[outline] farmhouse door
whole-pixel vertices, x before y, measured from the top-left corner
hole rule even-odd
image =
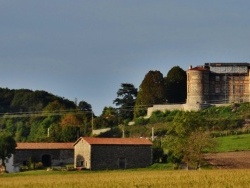
[[[126,167],[126,158],[118,158],[118,168],[121,169],[125,169]]]
[[[47,155],[43,155],[42,158],[42,162],[44,167],[50,167],[51,165],[51,156],[46,154]]]

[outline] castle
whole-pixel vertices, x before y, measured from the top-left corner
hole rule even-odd
[[[210,105],[225,105],[233,103],[250,102],[250,63],[206,63],[202,66],[191,67],[191,65],[187,71],[187,96],[186,103],[184,104],[155,105],[152,107],[148,108],[148,113],[147,115],[149,118],[153,111],[160,110],[160,111],[171,110],[199,110],[204,108]]]

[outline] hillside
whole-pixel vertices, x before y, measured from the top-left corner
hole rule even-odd
[[[128,136],[151,137],[152,129],[154,127],[154,135],[157,137],[162,137],[166,135],[169,127],[170,127],[174,124],[189,124],[195,127],[201,127],[202,129],[211,131],[214,136],[220,136],[234,134],[235,132],[242,133],[248,133],[250,130],[250,103],[243,103],[239,104],[234,104],[227,106],[223,106],[217,107],[213,106],[206,109],[195,112],[183,111],[164,111],[166,112],[157,111],[153,112],[150,118],[146,119],[142,118],[137,118],[134,125],[125,127]]]
[[[73,102],[61,97],[57,96],[54,95],[45,91],[34,91],[26,89],[16,89],[0,88],[0,113],[10,113],[27,112],[42,111],[48,104],[52,102],[57,101],[67,109],[75,108],[76,106]]]
[[[26,89],[16,89],[0,88],[0,130],[2,130],[13,136],[17,142],[64,142],[75,141],[79,135],[88,134],[90,131],[88,127],[90,121],[91,115],[89,111],[85,111],[81,109],[73,102],[64,98],[54,95],[45,91],[34,91]],[[88,103],[81,101],[83,105]]]

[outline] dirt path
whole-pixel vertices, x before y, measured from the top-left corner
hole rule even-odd
[[[224,153],[206,154],[205,157],[206,161],[212,165],[218,168],[223,169],[250,169],[250,151],[240,151],[238,152],[228,152]]]

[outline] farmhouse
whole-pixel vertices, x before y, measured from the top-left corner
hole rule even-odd
[[[74,148],[73,143],[17,143],[17,145],[15,153],[13,157],[13,168],[19,166],[26,166],[31,159],[34,162],[42,162],[44,167],[69,164],[73,164],[74,160]]]
[[[148,166],[152,164],[152,143],[150,140],[142,138],[106,138],[84,137],[80,137],[74,144],[75,151],[74,158],[74,165],[77,169],[77,167],[94,170],[99,169],[116,169],[137,168],[144,167]]]

